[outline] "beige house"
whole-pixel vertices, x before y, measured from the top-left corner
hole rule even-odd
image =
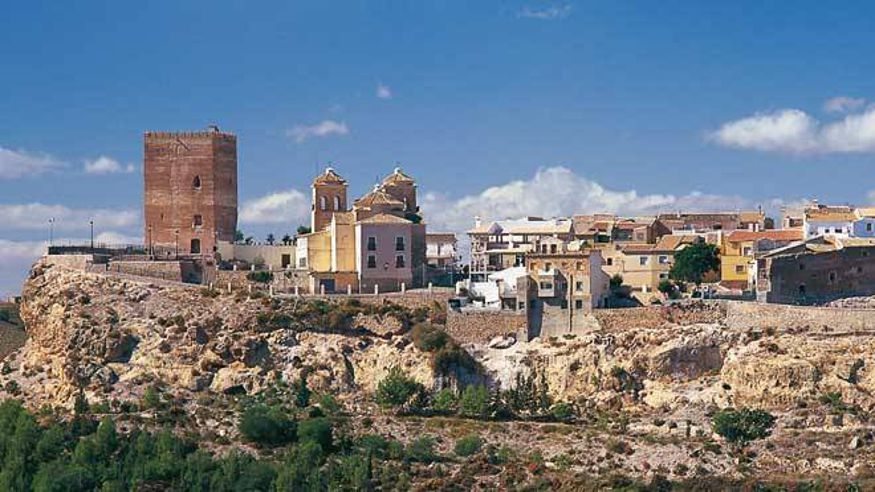
[[[630,287],[633,295],[641,301],[647,303],[654,297],[658,298],[658,292],[657,288],[660,282],[669,278],[669,272],[674,259],[674,254],[688,245],[703,240],[700,236],[690,234],[662,236],[655,244],[631,244],[602,249],[605,258],[602,269],[610,277],[619,274],[623,279],[623,284]]]

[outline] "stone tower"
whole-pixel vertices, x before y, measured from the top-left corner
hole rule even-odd
[[[316,177],[312,185],[311,222],[311,231],[315,232],[323,229],[330,224],[334,212],[347,211],[347,182],[333,169],[329,167],[323,173]]]
[[[174,253],[177,249],[182,254],[212,254],[217,241],[234,241],[237,225],[237,148],[235,135],[219,131],[216,126],[201,132],[145,132],[144,137],[144,175],[145,189],[144,212],[144,241],[147,248],[152,248],[158,252]]]

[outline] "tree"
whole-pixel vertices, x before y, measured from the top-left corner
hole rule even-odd
[[[448,388],[443,388],[433,397],[433,408],[438,411],[443,412],[451,412],[457,407],[457,399],[452,389]]]
[[[311,393],[310,389],[308,388],[306,376],[304,374],[298,381],[293,384],[293,389],[295,393],[295,402],[298,407],[303,408],[307,407],[309,404]]]
[[[462,393],[459,403],[459,407],[462,414],[466,416],[473,417],[485,418],[489,416],[490,402],[490,394],[488,389],[483,385],[468,385]]]
[[[273,233],[268,233],[266,237],[266,241],[268,245],[274,245],[275,241],[275,237]]]
[[[272,447],[285,444],[294,440],[296,436],[296,423],[278,406],[269,407],[262,404],[258,404],[249,407],[244,411],[238,427],[241,433],[246,440],[260,446]]]
[[[406,375],[400,367],[393,366],[386,377],[378,383],[375,399],[379,405],[386,407],[399,407],[407,404],[417,395],[424,392],[424,386]]]
[[[312,232],[310,227],[302,225],[299,225],[296,230],[296,235],[302,235],[309,234]]]
[[[235,231],[235,242],[239,243],[244,241],[245,235],[242,231],[238,229],[238,230]]]
[[[281,241],[283,245],[289,245],[292,243],[292,239],[290,235],[288,234],[284,234],[281,240]]]
[[[715,432],[729,442],[739,445],[743,445],[751,441],[767,437],[771,433],[771,429],[774,425],[776,418],[772,415],[762,410],[753,410],[745,408],[738,410],[727,408],[716,413],[712,418],[712,425]]]
[[[613,275],[610,279],[610,290],[613,291],[618,290],[623,284],[623,276],[618,273]]]
[[[719,267],[719,260],[717,246],[709,243],[699,242],[690,245],[675,253],[674,258],[674,263],[671,268],[669,274],[671,278],[675,280],[692,282],[698,285],[702,283],[702,278],[707,272],[716,271]]]
[[[332,435],[332,427],[329,421],[324,416],[301,421],[298,427],[298,438],[301,443],[312,442],[319,444],[323,450],[327,452],[332,449],[333,436]]]

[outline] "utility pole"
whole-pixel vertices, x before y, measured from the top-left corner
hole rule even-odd
[[[148,229],[149,239],[148,237],[149,247],[149,254],[150,256],[154,256],[153,237],[152,233],[153,229],[152,225],[149,225]]]
[[[178,261],[179,249],[179,233],[180,233],[179,229],[175,229],[175,257]]]
[[[49,234],[49,245],[53,247],[53,227],[55,220],[53,217],[48,220],[50,229]]]
[[[94,222],[95,221],[91,220],[89,221],[90,227],[90,245],[91,251],[93,254],[94,250]]]

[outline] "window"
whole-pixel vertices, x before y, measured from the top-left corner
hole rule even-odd
[[[575,286],[575,290],[579,292],[583,291],[583,282],[581,281],[576,281]]]
[[[395,268],[405,268],[405,259],[404,255],[396,255],[395,262]]]
[[[199,176],[195,176],[193,180],[193,189],[198,190],[202,189],[201,188],[201,180]]]
[[[829,272],[828,276],[829,282],[835,282],[837,276],[835,272]]]
[[[666,280],[669,278],[669,274],[666,272],[661,272],[659,275],[659,279],[662,280]]]
[[[662,255],[658,257],[658,262],[661,264],[667,264],[668,262],[668,256],[664,255]]]
[[[324,211],[327,210],[327,201],[325,196],[320,196],[320,210]]]
[[[370,235],[367,239],[367,251],[376,251],[377,248],[376,237]]]
[[[553,289],[553,284],[550,282],[540,282],[540,289],[543,290],[549,290]]]
[[[613,258],[607,258],[606,263],[608,266],[612,266],[613,264]]]
[[[341,207],[340,206],[340,197],[338,196],[334,196],[334,210],[339,211]]]
[[[525,302],[523,301],[519,301],[518,304],[517,308],[518,310],[522,310],[525,309]]]
[[[737,274],[741,274],[745,273],[745,270],[744,265],[736,265],[735,268],[735,273]]]
[[[648,265],[649,261],[649,258],[645,256],[641,256],[640,258],[639,256],[639,264],[640,266],[644,266]]]
[[[552,254],[556,254],[557,252],[557,245],[555,244],[551,244],[550,247],[550,253]]]
[[[577,262],[576,265],[576,269],[579,270],[583,270],[583,262]]]
[[[584,300],[579,299],[575,300],[575,309],[583,309],[583,301]]]
[[[798,265],[799,270],[803,270],[805,269],[805,265],[804,264],[800,262]]]
[[[397,238],[396,236],[395,246],[395,250],[398,251],[404,251],[405,249],[405,244],[404,237],[400,236],[398,236]]]
[[[568,307],[568,301],[566,300],[562,300],[561,305],[561,309],[567,309]]]
[[[873,230],[873,225],[870,221],[870,223],[866,223],[866,231],[868,232],[872,232]]]
[[[374,255],[368,255],[367,260],[367,268],[372,269],[376,268],[376,256]]]
[[[202,216],[203,215],[197,214],[193,216],[193,226],[197,228],[198,227],[202,227],[203,225],[203,221]]]
[[[752,250],[752,248],[747,246],[743,248],[742,253],[743,256],[751,256]]]
[[[193,254],[200,254],[201,250],[201,243],[200,239],[194,238],[195,239],[191,239],[190,246],[190,252]]]
[[[546,263],[545,264],[545,270],[547,271],[551,271],[552,269],[552,263],[548,262]]]
[[[307,265],[307,259],[304,257],[300,258],[299,259],[298,264],[299,268],[305,268]]]
[[[859,274],[860,274],[864,271],[863,270],[862,266],[857,266],[856,268],[856,272]]]

